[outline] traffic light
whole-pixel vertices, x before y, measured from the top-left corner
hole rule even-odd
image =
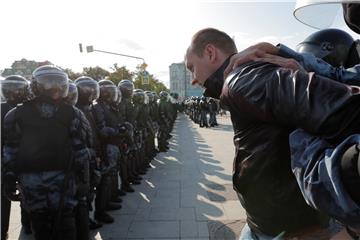
[[[80,43],[79,42],[79,47],[81,54],[83,51],[82,44]]]

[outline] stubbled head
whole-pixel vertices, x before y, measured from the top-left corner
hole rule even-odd
[[[185,63],[188,70],[192,73],[193,77],[192,84],[197,84],[203,86],[208,77],[218,69],[228,57],[237,52],[236,46],[232,38],[224,32],[213,28],[208,28],[198,31],[193,37],[191,43],[186,52],[185,57]]]

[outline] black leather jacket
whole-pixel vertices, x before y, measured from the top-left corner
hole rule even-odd
[[[358,87],[352,87],[309,73],[284,69],[272,64],[268,64],[257,62],[250,62],[239,67],[229,76],[223,85],[223,71],[228,63],[228,59],[205,83],[205,96],[220,98],[221,107],[225,107],[230,111],[235,134],[234,139],[236,154],[234,161],[233,180],[234,187],[238,194],[240,200],[247,213],[247,221],[250,227],[255,231],[275,236],[284,231],[289,233],[300,231],[308,227],[326,224],[328,219],[318,212],[309,207],[302,196],[290,167],[289,134],[296,128],[302,128],[308,132],[320,135],[329,141],[338,142],[351,132],[359,132],[360,110],[360,91]]]

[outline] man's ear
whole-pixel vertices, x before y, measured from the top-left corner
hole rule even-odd
[[[216,47],[212,44],[208,44],[205,46],[205,50],[204,51],[210,62],[214,62],[216,59]]]

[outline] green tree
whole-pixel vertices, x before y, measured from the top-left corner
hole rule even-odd
[[[67,73],[67,74],[69,78],[70,79],[74,81],[75,80],[79,77],[83,75],[80,73],[75,72],[71,69],[67,68],[63,70]]]
[[[90,77],[97,81],[101,80],[110,75],[110,72],[98,66],[94,67],[87,67],[83,68],[83,70],[82,74],[86,76]]]
[[[168,91],[168,90],[164,84],[154,77],[154,75],[150,74],[147,75],[148,79],[148,84],[144,84],[144,73],[146,66],[146,64],[144,68],[144,64],[140,65],[138,65],[136,70],[135,73],[135,80],[134,82],[135,88],[139,88],[145,90],[153,91],[157,93],[158,93],[161,91]]]
[[[112,80],[116,85],[122,80],[125,79],[132,80],[134,73],[129,70],[124,66],[118,67],[119,66],[115,63],[112,68],[113,72],[109,75],[108,79]]]

